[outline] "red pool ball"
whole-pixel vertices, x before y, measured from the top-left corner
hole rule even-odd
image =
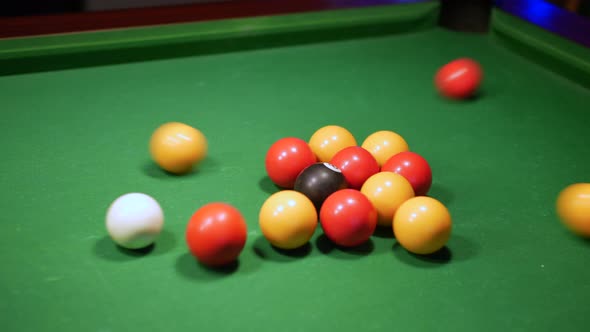
[[[238,209],[226,203],[214,202],[205,205],[198,209],[189,220],[186,230],[185,238],[191,254],[197,258],[204,265],[215,267],[226,265],[235,261],[242,251],[245,245],[247,237],[247,226],[244,218]]]
[[[320,211],[320,220],[324,233],[331,241],[340,246],[347,247],[353,247],[366,243],[375,230],[377,225],[377,211],[367,197],[359,191],[354,189],[344,189],[336,192],[329,196],[324,203]]]
[[[292,189],[298,175],[307,167],[316,162],[316,158],[310,146],[302,139],[291,137],[286,137],[279,140],[272,144],[267,152],[265,162],[266,171],[270,179],[278,186],[287,189]]]
[[[416,196],[423,196],[427,194],[432,184],[432,170],[425,158],[417,153],[408,151],[399,153],[393,156],[382,166],[381,171],[387,171],[397,173],[406,178],[410,183]]]
[[[332,159],[329,163],[340,169],[346,180],[349,188],[356,189],[360,189],[366,180],[371,176],[380,170],[378,163],[374,156],[367,150],[359,146],[352,146],[339,151]]]
[[[461,58],[450,62],[441,67],[437,72],[435,76],[435,85],[440,94],[451,99],[464,99],[473,96],[479,87],[483,76],[482,70],[478,62],[468,58]]]

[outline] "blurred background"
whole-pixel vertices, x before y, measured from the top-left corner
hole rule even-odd
[[[547,2],[551,3],[569,11],[575,12],[587,17],[590,17],[590,0],[547,0]]]
[[[14,0],[2,1],[0,5],[0,15],[6,17],[37,15],[81,12],[136,8],[141,8],[162,6],[181,5],[200,3],[242,1],[240,0],[55,0],[47,1],[25,0],[20,1]],[[590,17],[590,0],[542,0],[549,4],[571,12],[574,12],[586,17]],[[444,5],[465,6],[481,6],[493,1],[469,0],[441,0]],[[276,3],[281,0],[267,0]],[[499,2],[507,2],[512,0],[498,1]],[[540,0],[533,1],[537,4]],[[364,1],[357,0],[359,3]]]
[[[0,15],[5,16],[19,16],[66,13],[122,9],[178,5],[201,3],[239,1],[241,0],[56,0],[46,1],[24,0],[20,1],[16,0],[3,1],[0,5]]]
[[[0,38],[104,29],[146,25],[191,22],[212,19],[236,17],[246,17],[255,13],[276,13],[333,8],[341,8],[425,1],[440,1],[439,26],[458,31],[484,33],[488,31],[493,6],[570,40],[590,48],[590,0],[54,0],[48,1],[26,0],[0,0]]]

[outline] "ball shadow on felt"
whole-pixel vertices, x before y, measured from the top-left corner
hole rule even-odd
[[[304,258],[308,256],[312,253],[312,247],[309,242],[300,247],[290,250],[278,248],[272,245],[268,242],[264,236],[260,235],[255,240],[252,248],[256,256],[264,260],[279,262],[289,262],[298,260]]]
[[[392,227],[378,225],[375,229],[374,233],[371,235],[378,238],[394,239],[395,238]]]
[[[478,255],[479,247],[475,242],[460,234],[452,234],[451,237],[445,246],[439,250],[429,255],[419,255],[411,253],[402,247],[398,242],[394,243],[392,249],[395,255],[403,262],[407,264],[419,267],[432,267],[443,266],[448,263],[458,263],[472,259]]]
[[[431,254],[425,255],[420,255],[412,253],[408,251],[404,248],[396,241],[393,245],[392,249],[396,257],[401,261],[409,265],[425,268],[439,267],[448,263],[452,260],[452,253],[450,249],[446,246],[435,252]]]
[[[372,238],[365,242],[360,245],[353,247],[346,247],[340,246],[331,241],[325,234],[321,234],[316,238],[315,243],[316,246],[321,253],[328,256],[341,259],[357,259],[368,255],[372,253],[375,248]]]
[[[153,244],[139,249],[127,249],[118,245],[107,235],[104,236],[96,241],[93,248],[94,254],[98,257],[106,260],[115,261],[127,261],[153,255],[159,255],[167,253],[174,249],[176,247],[177,241],[173,233],[164,229],[160,235]]]
[[[268,194],[273,194],[282,190],[284,189],[280,187],[275,184],[268,176],[264,176],[258,181],[258,185],[260,189],[264,192]]]
[[[186,173],[177,174],[175,173],[169,172],[163,169],[151,159],[146,159],[141,166],[141,170],[143,173],[145,175],[155,179],[169,179],[169,180],[181,178],[191,177],[212,170],[217,170],[219,167],[219,163],[215,159],[211,157],[207,157],[202,161],[194,166],[191,170]]]
[[[427,195],[427,196],[435,199],[439,201],[446,206],[447,206],[451,205],[454,200],[454,194],[451,190],[444,186],[438,183],[433,183]]]
[[[239,258],[231,263],[230,264],[218,267],[210,267],[201,263],[193,256],[188,252],[181,255],[177,258],[175,266],[177,273],[187,279],[191,280],[212,281],[233,275],[240,269],[241,263]]]

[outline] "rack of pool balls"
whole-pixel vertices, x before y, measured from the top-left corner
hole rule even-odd
[[[447,208],[439,201],[431,197],[426,196],[432,183],[432,172],[427,160],[415,152],[411,152],[405,139],[395,131],[383,130],[372,133],[359,145],[351,132],[342,126],[330,125],[316,130],[308,141],[295,137],[282,138],[272,144],[266,154],[265,167],[268,175],[278,188],[264,203],[259,213],[259,225],[264,236],[275,247],[288,250],[303,246],[310,240],[319,224],[328,239],[339,247],[355,247],[367,242],[379,226],[390,230],[402,247],[415,254],[431,254],[441,249],[449,241],[452,225],[451,216]]]
[[[278,190],[266,199],[260,208],[258,224],[263,235],[273,247],[288,250],[296,249],[308,243],[320,224],[327,237],[336,245],[344,247],[356,247],[368,241],[378,227],[388,227],[403,247],[416,254],[430,254],[443,247],[451,235],[451,215],[442,203],[426,195],[432,183],[432,174],[428,162],[416,152],[410,152],[406,140],[395,132],[385,130],[374,132],[359,146],[351,132],[341,126],[329,125],[316,130],[308,141],[295,137],[284,137],[270,144],[265,157],[265,172]],[[202,264],[213,267],[226,265],[235,261],[244,249],[247,239],[247,223],[240,210],[226,202],[211,202],[200,207],[188,220],[185,231],[186,244],[191,254]],[[107,231],[115,243],[127,249],[140,249],[155,243],[164,226],[164,210],[153,197],[144,193],[128,193],[116,199],[108,208],[106,219]],[[165,171],[179,175],[188,173],[207,157],[208,150],[207,139],[201,131],[186,124],[174,122],[161,125],[151,136],[149,148],[153,161]]]
[[[370,134],[360,145],[350,131],[338,125],[328,125],[315,131],[307,141],[297,137],[284,137],[270,144],[265,157],[265,172],[278,190],[269,196],[260,207],[258,225],[263,235],[272,246],[285,250],[294,250],[307,244],[319,226],[330,241],[340,247],[355,247],[367,242],[378,227],[388,229],[403,248],[412,253],[420,255],[432,254],[444,247],[451,237],[452,221],[450,212],[442,202],[428,195],[432,182],[432,171],[426,158],[411,150],[405,139],[395,131],[381,130]],[[239,209],[225,202],[212,202],[202,206],[189,218],[185,231],[185,239],[189,252],[202,264],[213,267],[226,265],[235,261],[244,249],[247,239],[247,222]],[[158,202],[152,197],[143,193],[128,193],[118,198],[109,206],[106,216],[106,230],[116,244],[127,249],[140,249],[155,243],[164,226],[164,213]],[[173,122],[164,124],[155,130],[149,142],[149,151],[154,162],[165,171],[178,175],[188,173],[208,156],[207,138],[200,130],[183,123]],[[463,57],[447,64],[436,73],[434,81],[438,92],[449,99],[463,99],[471,97],[476,93],[482,78],[482,72],[478,62]],[[590,183],[578,183],[569,186],[559,193],[556,205],[558,217],[565,226],[575,234],[590,238]]]

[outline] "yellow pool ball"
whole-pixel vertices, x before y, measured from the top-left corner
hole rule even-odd
[[[412,185],[406,178],[399,174],[391,172],[380,172],[373,175],[367,179],[361,188],[361,192],[369,199],[377,211],[378,215],[378,225],[383,226],[391,227],[393,222],[393,217],[397,209],[402,203],[415,196]]]
[[[282,249],[295,249],[304,245],[311,239],[318,225],[318,219],[317,212],[312,202],[303,194],[293,190],[285,190],[272,194],[263,204],[259,213],[259,225],[264,236],[273,246]]]
[[[590,183],[578,183],[567,186],[559,193],[556,204],[557,208],[557,213],[563,224],[571,231],[580,236],[590,238]]]
[[[433,198],[424,196],[418,196],[405,201],[397,210],[393,222],[393,231],[396,239],[400,245],[408,251],[415,254],[424,255],[433,253],[443,248],[449,239],[451,234],[452,224],[451,216],[447,208],[439,201]]]
[[[363,148],[370,152],[376,159],[380,167],[384,165],[390,157],[401,152],[409,151],[409,147],[405,139],[400,135],[392,131],[382,130],[373,133],[364,140],[361,146]]]
[[[170,122],[162,125],[155,130],[152,135],[149,144],[150,154],[155,163],[165,170],[171,173],[180,174],[188,173],[202,161],[206,157],[208,150],[208,143],[204,134],[199,130],[186,124],[177,122]]]
[[[357,141],[350,131],[343,127],[335,125],[329,125],[321,128],[314,132],[308,143],[317,158],[319,162],[330,162],[333,156],[344,148],[357,145]]]

